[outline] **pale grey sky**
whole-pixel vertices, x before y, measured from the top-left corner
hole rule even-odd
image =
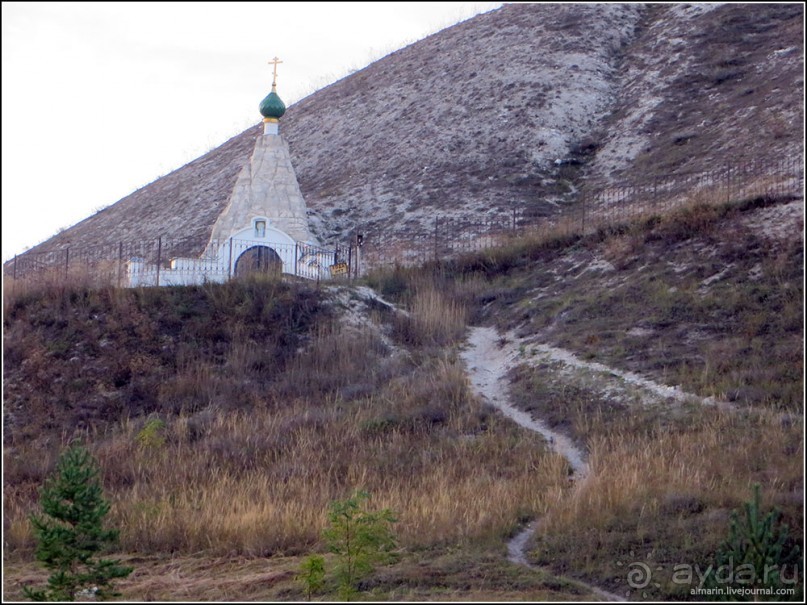
[[[260,120],[257,106],[271,86],[271,69],[267,61],[277,55],[283,62],[278,69],[278,91],[287,105],[397,49],[466,18],[496,8],[502,3],[441,2],[317,3],[294,2],[150,3],[74,3],[2,2],[2,253],[4,261],[201,155]]]

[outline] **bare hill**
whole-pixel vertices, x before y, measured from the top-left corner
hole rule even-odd
[[[283,120],[282,132],[288,140],[301,188],[311,210],[312,228],[322,241],[337,242],[358,227],[378,241],[404,240],[433,223],[436,214],[470,221],[520,208],[540,217],[576,200],[580,187],[708,168],[745,159],[767,160],[803,155],[803,6],[799,4],[647,5],[517,4],[475,17],[400,50],[292,105]],[[258,125],[29,251],[102,245],[116,251],[118,242],[169,237],[187,239],[174,253],[199,254],[260,131]]]
[[[696,5],[655,6],[646,11],[642,32],[625,51],[619,76],[620,89],[613,113],[603,122],[601,146],[592,163],[592,176],[632,180],[674,172],[701,171],[711,166],[734,165],[748,161],[774,162],[783,157],[803,157],[804,116],[803,5],[739,5],[700,4]]]

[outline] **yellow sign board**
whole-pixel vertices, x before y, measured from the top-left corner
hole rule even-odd
[[[335,276],[340,275],[347,275],[349,272],[349,267],[347,262],[340,262],[330,266],[330,270],[331,274]]]

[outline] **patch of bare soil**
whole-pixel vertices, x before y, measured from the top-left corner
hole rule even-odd
[[[468,369],[470,381],[478,395],[497,408],[506,416],[524,428],[541,434],[547,441],[550,448],[567,460],[575,477],[583,478],[588,471],[583,452],[573,444],[569,438],[562,434],[552,430],[536,419],[512,406],[507,395],[508,373],[519,361],[519,342],[499,335],[495,328],[473,327],[470,332],[467,348],[462,351],[461,355]]]
[[[467,367],[470,381],[476,393],[520,426],[541,434],[547,441],[550,448],[567,460],[572,470],[571,478],[578,485],[585,480],[588,470],[584,453],[564,434],[554,431],[528,414],[517,409],[508,401],[508,374],[520,357],[521,343],[508,337],[501,337],[494,328],[475,327],[470,330],[468,346],[460,353]],[[508,542],[508,559],[515,564],[531,567],[526,554],[527,546],[541,521],[534,521],[526,526]],[[576,581],[580,586],[606,601],[624,601],[622,597],[585,583]]]

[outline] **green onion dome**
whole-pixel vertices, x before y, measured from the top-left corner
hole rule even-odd
[[[283,116],[286,110],[286,106],[275,91],[273,86],[273,90],[264,98],[259,107],[260,113],[266,118],[271,118],[278,119]]]

